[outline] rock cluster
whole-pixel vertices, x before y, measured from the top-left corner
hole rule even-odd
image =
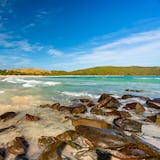
[[[147,143],[138,138],[137,134],[141,133],[142,125],[148,120],[149,123],[155,123],[159,120],[157,115],[147,116],[142,120],[140,121],[133,119],[132,114],[129,112],[136,114],[143,114],[147,108],[145,107],[157,109],[157,114],[159,114],[160,110],[160,101],[157,99],[150,100],[150,98],[127,95],[122,96],[122,99],[132,98],[135,97],[146,101],[145,105],[138,103],[139,102],[128,103],[120,109],[121,104],[119,100],[109,94],[102,94],[96,103],[89,99],[80,99],[76,101],[70,106],[61,106],[59,103],[42,105],[40,107],[44,108],[46,107],[51,108],[51,111],[56,111],[69,114],[69,116],[64,117],[71,122],[75,130],[69,130],[62,133],[56,136],[57,137],[44,135],[38,139],[38,144],[44,148],[41,154],[39,155],[38,160],[104,160],[108,160],[114,157],[121,160],[136,160],[140,159],[151,160],[160,160],[160,153],[158,149]],[[29,141],[27,142],[26,138],[22,136],[23,137],[17,137],[10,142],[6,148],[0,148],[0,160],[5,160],[9,154],[13,154],[15,156],[15,160],[28,160],[27,152],[29,147]],[[0,115],[0,120],[4,121],[8,121],[13,118],[18,114],[14,112],[8,112]],[[24,117],[27,123],[31,123],[27,121],[33,121],[34,124],[36,121],[43,120],[40,116],[32,115],[27,113]],[[16,129],[16,125],[12,125],[12,126],[1,128],[0,132],[4,132],[10,129]],[[90,110],[91,117],[83,116]],[[111,117],[112,121],[109,123],[104,119]],[[102,120],[99,116],[104,118]]]

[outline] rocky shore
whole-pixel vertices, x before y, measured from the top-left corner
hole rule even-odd
[[[90,99],[73,99],[68,107],[59,103],[49,104],[43,104],[37,107],[39,112],[34,111],[33,113],[23,112],[23,113],[15,111],[6,112],[0,115],[0,122],[1,126],[0,131],[0,136],[2,140],[4,135],[10,135],[13,137],[11,141],[6,139],[3,143],[0,144],[0,160],[13,160],[11,159],[20,160],[140,160],[138,159],[147,160],[160,160],[160,145],[158,144],[151,143],[150,139],[156,140],[160,138],[156,133],[147,138],[145,134],[143,136],[145,127],[153,126],[159,128],[159,134],[160,132],[160,99],[151,99],[146,97],[131,95],[124,95],[120,98],[116,98],[112,95],[108,94],[102,94],[96,102]],[[52,123],[57,124],[53,131],[48,134],[44,127],[52,127]],[[42,124],[41,133],[36,135],[35,135],[34,130],[39,129],[38,123]],[[32,130],[28,131],[28,127],[23,127],[24,123],[26,126],[32,125]],[[52,116],[56,116],[57,121],[52,121]],[[61,128],[57,134],[56,129]],[[42,115],[47,112],[47,116]],[[35,150],[31,153],[32,148]],[[125,105],[121,103],[125,101]],[[34,141],[35,146],[34,146],[32,141]],[[51,120],[49,124],[47,121]]]

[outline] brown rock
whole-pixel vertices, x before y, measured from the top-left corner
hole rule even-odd
[[[6,156],[6,152],[5,148],[0,148],[0,160],[4,160]]]
[[[4,131],[12,129],[16,129],[16,126],[15,125],[11,125],[11,126],[5,128],[1,128],[0,131],[0,132],[4,132]]]
[[[16,137],[11,143],[9,146],[8,148],[7,146],[7,151],[12,154],[16,155],[25,154],[26,153],[29,146],[26,140],[22,137]]]
[[[40,120],[40,118],[36,116],[28,114],[26,114],[25,117],[26,120],[29,121],[36,121]]]
[[[63,133],[55,137],[58,139],[62,141],[72,141],[78,137],[78,135],[76,131],[72,130],[67,130],[69,131],[66,131]]]
[[[138,98],[141,99],[145,101],[149,100],[149,98],[147,97],[139,96],[127,94],[128,95],[124,95],[123,94],[122,99],[134,98]]]
[[[157,109],[160,109],[160,102],[157,100],[148,100],[146,103],[149,107]]]
[[[93,114],[100,115],[107,115],[105,114],[107,113],[102,110],[98,108],[93,108],[89,111]]]
[[[115,98],[108,94],[102,94],[98,101],[100,103],[96,106],[99,108],[103,107],[108,108],[115,108],[116,109],[120,106],[120,102]]]
[[[17,114],[14,112],[7,112],[1,115],[0,116],[0,120],[4,120],[5,121],[15,117]]]
[[[59,141],[55,141],[57,142],[51,144],[47,146],[40,156],[39,159],[40,160],[62,160],[61,155],[62,151],[66,145],[66,143],[58,140]]]
[[[116,118],[118,119],[114,119],[113,123],[117,126],[126,131],[135,132],[141,132],[141,130],[142,124],[134,120],[122,118]]]
[[[66,106],[60,106],[58,110],[61,111],[68,111],[72,114],[76,114],[85,113],[87,110],[85,105],[81,104],[73,104],[73,105],[68,107]]]
[[[54,103],[56,104],[52,104],[50,107],[50,108],[58,110],[60,109],[60,103]]]
[[[150,122],[156,122],[157,118],[157,115],[152,115],[154,116],[147,116],[145,120],[145,121]]]
[[[41,145],[47,146],[55,142],[56,142],[56,138],[52,136],[41,136],[38,140],[38,144]]]
[[[107,148],[114,149],[119,148],[125,146],[127,144],[131,143],[130,139],[126,138],[128,137],[120,131],[113,129],[102,129],[89,126],[76,126],[75,128],[78,133],[88,139],[94,146],[99,148],[99,147],[103,149],[109,149]]]
[[[137,102],[133,102],[135,103],[130,103],[126,104],[123,108],[127,109],[128,110],[134,110],[138,113],[144,112],[145,110],[144,106],[141,104]]]
[[[92,126],[93,127],[106,129],[107,128],[111,128],[111,125],[102,120],[89,119],[83,118],[79,118],[81,119],[73,119],[72,121],[72,125],[75,127],[80,125],[87,126]]]

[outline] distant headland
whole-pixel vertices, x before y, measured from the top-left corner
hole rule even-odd
[[[55,70],[51,70],[51,71],[39,69],[31,68],[25,68],[9,70],[0,70],[0,75],[37,75],[48,76],[73,75],[115,75],[136,76],[142,76],[146,75],[151,76],[159,76],[160,74],[160,66],[152,67],[133,66],[126,67],[108,66],[100,66],[98,67],[90,68],[78,70],[67,72],[68,71]]]

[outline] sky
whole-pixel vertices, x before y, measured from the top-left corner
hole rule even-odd
[[[49,70],[64,70],[68,71],[99,66],[160,66],[160,0],[0,0],[0,69],[34,68],[37,68]]]

